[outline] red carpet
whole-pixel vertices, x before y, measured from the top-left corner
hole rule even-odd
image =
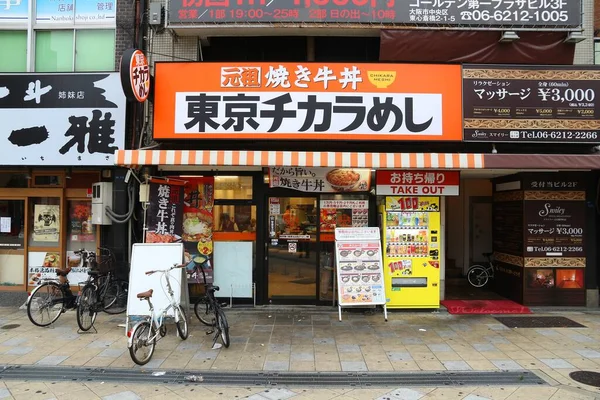
[[[440,303],[445,306],[450,314],[531,314],[529,308],[509,300],[444,300]]]

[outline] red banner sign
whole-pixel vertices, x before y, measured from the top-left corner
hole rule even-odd
[[[433,171],[427,170],[423,171],[407,170],[381,170],[376,172],[376,191],[377,195],[404,195],[427,196],[455,196],[459,195],[460,175],[458,171]]]

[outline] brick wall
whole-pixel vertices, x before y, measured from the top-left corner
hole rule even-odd
[[[125,49],[133,47],[135,34],[135,16],[136,0],[117,0],[116,31],[115,62],[115,71],[119,71],[119,65],[120,59]]]

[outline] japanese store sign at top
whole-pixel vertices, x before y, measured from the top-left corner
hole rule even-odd
[[[459,196],[460,176],[458,171],[438,171],[424,170],[420,171],[408,170],[378,170],[376,173],[376,191],[377,195],[390,195],[437,196]]]
[[[0,146],[2,157],[0,163],[4,165],[64,165],[81,166],[110,165],[114,164],[113,156],[116,149],[124,149],[125,125],[125,100],[118,73],[90,74],[79,73],[75,74],[14,74],[0,75]]]
[[[501,142],[600,143],[600,103],[595,96],[600,94],[600,69],[596,67],[552,66],[487,66],[465,65],[463,69],[463,87],[464,141]]]
[[[155,69],[155,91],[154,138],[159,139],[221,138],[270,139],[371,140],[433,140],[438,141],[461,140],[461,97],[460,66],[453,65],[294,63],[219,64],[215,63],[157,63]]]
[[[377,23],[437,26],[467,26],[482,29],[489,27],[539,27],[543,28],[576,27],[581,24],[581,4],[579,0],[171,0],[169,6],[169,24],[190,24],[195,22],[212,23],[252,22],[257,23],[289,22],[320,23]]]

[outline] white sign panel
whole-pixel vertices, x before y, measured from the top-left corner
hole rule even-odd
[[[382,305],[386,303],[383,272],[383,266],[380,236],[378,228],[336,228],[336,258],[338,286],[338,300],[340,306]]]
[[[116,150],[124,148],[125,132],[125,110],[126,102],[118,73],[79,74],[10,74],[0,75],[0,146],[3,151],[0,165],[18,165],[49,166],[54,165],[89,166],[114,165],[114,154]]]
[[[175,119],[174,134],[199,133],[226,133],[247,134],[251,137],[258,132],[300,132],[304,134],[313,133],[343,133],[349,136],[370,133],[384,134],[394,137],[401,135],[417,135],[442,136],[442,94],[378,93],[360,93],[358,104],[365,109],[364,113],[383,104],[393,104],[398,116],[373,125],[369,118],[363,118],[356,123],[356,114],[348,109],[358,106],[355,100],[357,96],[342,92],[308,93],[291,91],[283,93],[279,92],[254,92],[250,93],[214,92],[209,93],[187,92],[176,92],[175,97]],[[407,106],[413,121],[431,121],[426,128],[417,132],[411,131],[407,125],[403,123],[400,115],[407,115]],[[296,117],[273,120],[278,111],[273,107],[282,100],[285,104],[280,113],[287,115],[293,112]],[[324,112],[320,109],[324,104],[331,108],[326,117],[320,116]],[[250,110],[242,115],[240,110]],[[318,104],[314,104],[318,96]]]
[[[0,233],[10,233],[11,231],[11,217],[0,217]]]

